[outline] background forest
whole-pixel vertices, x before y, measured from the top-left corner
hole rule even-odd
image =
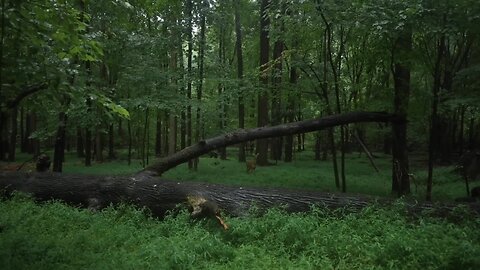
[[[52,170],[64,175],[48,174],[56,179],[84,179],[85,183],[100,175],[130,175],[205,139],[238,130],[269,126],[361,111],[392,113],[407,122],[349,124],[314,132],[252,141],[218,149],[164,173],[161,180],[212,182],[240,187],[280,187],[295,190],[360,193],[381,196],[405,196],[387,206],[374,204],[357,211],[347,208],[332,210],[318,205],[303,213],[287,213],[282,206],[259,213],[255,207],[241,217],[223,216],[230,229],[222,230],[215,221],[207,219],[193,222],[185,209],[169,213],[161,220],[152,218],[151,211],[122,204],[92,211],[53,201],[38,204],[20,192],[7,197],[0,189],[0,265],[5,269],[378,269],[480,269],[480,220],[464,206],[451,207],[446,217],[433,217],[427,212],[410,214],[412,200],[452,202],[456,198],[474,202],[480,191],[474,181],[480,174],[480,4],[478,0],[256,0],[101,0],[0,0],[0,183],[13,175],[3,171],[33,171],[37,157],[46,154],[52,158]],[[81,184],[72,186],[69,194],[79,191]],[[110,183],[118,176],[101,178]],[[29,178],[35,187],[45,185]]]
[[[400,153],[399,163],[404,176],[408,174],[408,151],[416,151],[426,171],[428,164],[453,164],[467,150],[477,149],[480,144],[479,97],[479,39],[480,5],[474,0],[450,1],[166,1],[14,1],[2,0],[0,62],[1,131],[0,160],[16,161],[18,151],[36,156],[44,151],[53,155],[53,171],[62,172],[66,153],[75,153],[85,166],[118,159],[146,166],[153,158],[170,155],[202,139],[238,129],[278,124],[359,110],[393,112],[407,117],[408,126],[393,130],[389,125],[363,124],[343,126],[325,131],[247,143],[213,153],[221,158],[245,161],[248,154],[259,153],[257,164],[261,166],[280,161],[291,162],[300,151],[313,150],[315,160],[332,160],[336,188],[345,191],[345,154],[359,149],[362,141],[375,153]],[[392,189],[406,195],[411,188],[393,180]],[[189,168],[197,169],[198,159],[189,163]]]

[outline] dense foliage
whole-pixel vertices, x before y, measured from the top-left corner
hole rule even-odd
[[[171,215],[160,221],[148,217],[141,211],[125,206],[107,209],[99,213],[68,207],[56,201],[39,205],[20,195],[0,202],[0,263],[3,269],[75,269],[84,268],[107,269],[279,269],[372,269],[477,269],[480,265],[479,255],[480,251],[480,220],[462,217],[462,209],[458,210],[458,220],[453,222],[428,218],[412,219],[400,214],[402,207],[401,203],[392,209],[368,208],[357,214],[346,214],[341,211],[330,212],[315,208],[308,214],[286,214],[275,208],[259,218],[253,212],[244,218],[228,218],[231,229],[223,232],[211,221],[192,222],[186,212]]]
[[[85,165],[90,165],[92,150],[96,160],[113,159],[118,148],[128,148],[146,164],[151,153],[160,156],[169,155],[201,139],[241,127],[253,127],[260,123],[275,124],[355,110],[378,110],[395,111],[393,99],[398,97],[396,65],[402,65],[409,72],[408,93],[403,94],[404,111],[409,117],[408,134],[410,144],[426,152],[428,142],[437,150],[430,155],[436,161],[451,162],[466,149],[475,149],[480,140],[478,128],[478,81],[476,77],[480,61],[478,34],[480,6],[475,0],[449,1],[299,1],[209,1],[205,0],[173,1],[133,1],[120,0],[102,1],[2,0],[0,96],[2,102],[0,159],[14,161],[18,144],[22,152],[37,153],[47,149],[57,148],[55,171],[61,171],[62,152],[75,144],[78,156],[85,156]],[[391,137],[389,129],[374,127],[351,126],[338,129],[333,133],[334,140],[326,139],[328,133],[320,133],[315,138],[320,141],[326,151],[330,148],[344,149],[344,144],[355,144],[353,133],[360,132],[362,138],[377,146]],[[271,158],[290,160],[293,142],[301,137],[275,141],[270,146]],[[265,2],[266,36],[266,43],[259,42],[260,2]],[[408,51],[399,48],[398,42],[407,32],[411,37]],[[266,65],[259,66],[259,57],[266,57]],[[258,108],[267,109],[266,114],[258,115]],[[428,138],[427,133],[435,133],[437,138]],[[262,43],[270,48],[259,48]]]
[[[43,152],[53,158],[53,171],[71,173],[129,174],[147,166],[154,158],[170,156],[202,139],[241,128],[262,127],[358,110],[391,112],[407,119],[406,123],[345,125],[318,132],[245,143],[212,152],[218,159],[201,157],[166,173],[166,178],[233,184],[366,193],[384,196],[395,194],[430,200],[448,200],[468,194],[473,180],[480,175],[480,155],[475,154],[480,148],[480,37],[480,5],[478,0],[341,0],[256,0],[157,0],[0,0],[0,168],[7,171],[10,162],[33,160]],[[229,218],[232,229],[224,233],[208,222],[192,223],[185,212],[168,216],[161,222],[147,217],[140,211],[125,206],[96,213],[69,207],[57,202],[36,205],[30,200],[18,197],[0,203],[0,266],[9,269],[96,268],[243,268],[310,268],[471,269],[480,268],[479,220],[470,218],[455,222],[425,218],[411,219],[402,215],[402,206],[391,209],[368,208],[358,214],[332,213],[315,208],[308,214],[288,215],[274,208],[263,217]],[[244,162],[257,154],[259,167],[253,174],[246,174]],[[379,167],[379,172],[374,174],[367,158],[357,156],[356,151],[366,152]],[[459,159],[462,174],[451,173]]]

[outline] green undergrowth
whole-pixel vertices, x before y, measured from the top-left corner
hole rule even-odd
[[[455,222],[442,219],[426,218],[413,219],[397,213],[403,212],[401,203],[389,209],[372,206],[358,213],[332,212],[316,208],[305,214],[287,214],[278,209],[272,209],[262,216],[252,214],[239,218],[225,218],[231,229],[224,231],[214,222],[207,220],[192,222],[185,211],[170,215],[161,221],[150,217],[140,210],[125,205],[96,212],[70,207],[58,202],[37,204],[23,195],[17,195],[12,199],[0,201],[0,269],[480,269],[480,219],[469,217],[464,219],[461,208]]]

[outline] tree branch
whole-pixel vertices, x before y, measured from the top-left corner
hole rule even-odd
[[[25,98],[30,95],[35,93],[48,87],[48,83],[43,83],[39,84],[28,86],[23,89],[21,93],[20,93],[12,100],[7,102],[7,107],[8,109],[12,109],[18,106],[19,103]]]

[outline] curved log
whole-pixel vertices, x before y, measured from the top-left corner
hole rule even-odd
[[[201,141],[174,154],[159,160],[159,161],[145,168],[145,171],[150,171],[160,175],[164,172],[176,166],[194,158],[207,153],[218,148],[252,140],[259,139],[283,136],[292,134],[303,133],[319,130],[336,126],[354,123],[365,122],[402,122],[406,120],[394,114],[382,112],[352,112],[338,115],[331,115],[317,119],[295,122],[269,127],[265,127],[243,130],[239,130],[219,136]]]

